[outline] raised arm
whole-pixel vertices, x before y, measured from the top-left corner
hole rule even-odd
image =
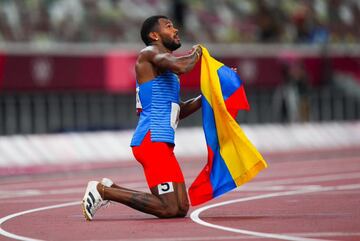
[[[195,45],[192,50],[191,53],[183,56],[176,57],[173,55],[169,53],[155,53],[151,56],[150,60],[157,68],[165,70],[170,70],[175,73],[178,74],[182,74],[188,72],[193,69],[195,65],[200,58],[201,54],[201,49],[200,45]]]

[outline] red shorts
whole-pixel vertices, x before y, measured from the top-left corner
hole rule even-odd
[[[182,172],[173,151],[174,150],[174,146],[168,143],[160,142],[151,142],[150,131],[149,131],[144,138],[140,146],[136,146],[132,147],[133,154],[137,161],[141,163],[144,169],[145,176],[147,181],[150,188],[157,186],[159,184],[166,182],[171,182],[184,183],[184,178]]]

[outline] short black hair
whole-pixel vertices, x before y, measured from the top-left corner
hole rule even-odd
[[[148,46],[150,45],[152,41],[149,36],[149,33],[153,31],[154,31],[155,27],[157,27],[159,23],[159,21],[158,20],[162,18],[167,19],[168,19],[168,17],[161,15],[156,15],[148,18],[143,22],[141,30],[141,37],[146,46]]]

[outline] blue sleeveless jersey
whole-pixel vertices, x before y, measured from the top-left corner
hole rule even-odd
[[[180,99],[180,85],[178,76],[171,71],[167,71],[152,80],[137,86],[137,109],[140,110],[140,116],[139,121],[131,142],[131,146],[139,146],[149,130],[151,131],[151,140],[154,142],[165,142],[175,144],[174,140],[175,136],[175,130],[178,124],[180,109],[179,105]]]

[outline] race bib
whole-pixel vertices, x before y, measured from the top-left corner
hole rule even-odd
[[[170,123],[172,128],[173,128],[175,131],[178,125],[179,120],[180,108],[179,104],[172,102],[171,111],[171,123]]]
[[[136,109],[138,113],[142,111],[142,106],[139,95],[139,87],[137,87],[136,90]]]
[[[171,182],[165,182],[167,183],[162,183],[158,185],[158,189],[159,195],[165,194],[167,193],[174,192],[173,183]]]

